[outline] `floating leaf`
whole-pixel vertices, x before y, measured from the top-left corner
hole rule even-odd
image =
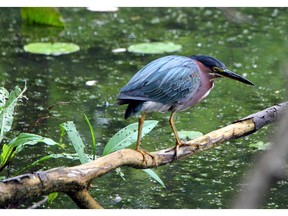
[[[47,7],[49,8],[43,7],[24,7],[22,8],[21,9],[21,14],[22,20],[24,20],[27,24],[32,25],[36,24],[45,25],[55,26],[60,27],[64,27],[64,22],[61,15],[58,10],[52,7]]]
[[[190,131],[180,130],[182,131],[178,131],[178,135],[180,139],[185,140],[191,140],[204,135],[202,134],[204,133],[202,133],[198,131]]]
[[[175,44],[171,42],[153,42],[149,43],[144,43],[134,44],[129,46],[128,49],[129,52],[147,54],[154,54],[169,53],[179,51],[182,47],[181,45]]]
[[[135,142],[136,142],[138,133],[138,123],[132,123],[115,134],[108,142],[105,147],[103,151],[103,155],[106,155],[115,151],[126,148]],[[142,137],[146,135],[148,133],[157,125],[158,121],[154,120],[148,120],[144,122],[142,130]]]
[[[249,147],[254,148],[256,148],[258,150],[266,150],[270,148],[271,147],[271,143],[269,142],[264,143],[263,141],[260,141],[254,144],[250,144]]]
[[[37,54],[52,55],[57,56],[65,54],[68,54],[79,51],[80,49],[81,48],[77,45],[73,43],[58,42],[54,43],[46,42],[37,42],[35,43],[31,43],[24,46],[24,50],[27,52],[35,54]]]

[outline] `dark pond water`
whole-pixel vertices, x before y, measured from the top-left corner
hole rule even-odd
[[[221,8],[120,8],[117,12],[107,13],[96,13],[83,8],[60,8],[66,27],[64,31],[50,27],[27,27],[21,23],[20,8],[0,8],[0,26],[0,84],[10,91],[16,85],[23,87],[27,80],[27,99],[18,109],[13,129],[15,133],[25,130],[58,140],[60,136],[59,124],[68,121],[73,121],[88,144],[90,140],[89,130],[83,116],[84,112],[90,118],[96,133],[97,145],[97,154],[100,155],[109,138],[122,128],[131,123],[136,122],[138,118],[123,119],[125,106],[108,106],[114,103],[120,88],[142,67],[151,61],[164,55],[145,55],[126,52],[113,54],[112,49],[125,48],[134,43],[161,41],[170,41],[182,45],[182,50],[174,54],[186,56],[201,53],[219,58],[233,71],[246,77],[257,85],[252,87],[226,79],[217,80],[215,88],[201,104],[177,114],[175,119],[178,130],[194,130],[206,133],[226,125],[236,120],[285,100],[287,82],[283,73],[287,67],[288,41],[287,35],[288,13],[287,8],[238,8],[233,11]],[[253,163],[260,151],[253,149],[248,145],[261,141],[269,141],[268,135],[275,129],[272,125],[248,137],[228,142],[213,149],[194,156],[154,170],[166,184],[166,188],[161,187],[140,170],[125,167],[121,169],[125,176],[125,181],[114,171],[96,180],[90,193],[106,208],[189,208],[230,208],[232,203],[241,187],[241,181],[245,172]],[[143,139],[143,147],[150,151],[163,149],[171,146],[174,142],[168,122],[169,114],[153,113],[147,118],[159,120],[157,127]],[[29,54],[23,51],[23,46],[28,43],[38,41],[60,41],[77,43],[81,48],[80,52],[55,57]],[[11,173],[41,157],[50,153],[74,152],[72,147],[67,144],[66,150],[42,145],[27,148],[12,162]],[[283,182],[274,188],[268,196],[268,202],[263,208],[286,208],[288,204],[287,189],[287,182]],[[60,166],[73,166],[80,162],[62,159],[52,160],[28,171],[34,171]],[[61,194],[50,208],[78,208],[75,204],[66,196]],[[49,115],[49,119],[38,127],[29,128],[37,118]],[[88,86],[84,83],[90,80],[97,80],[96,86]],[[54,104],[53,110],[47,109]],[[87,153],[92,150],[87,146]]]

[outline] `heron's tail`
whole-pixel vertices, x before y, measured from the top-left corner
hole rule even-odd
[[[141,111],[142,106],[144,102],[145,101],[131,100],[118,100],[117,104],[121,105],[124,104],[128,104],[128,106],[125,113],[124,118],[126,119],[136,114],[140,111]]]

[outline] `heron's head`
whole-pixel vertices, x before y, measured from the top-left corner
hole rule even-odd
[[[217,59],[210,56],[203,55],[199,54],[200,55],[194,55],[189,57],[191,58],[202,63],[204,66],[210,69],[209,72],[210,73],[214,75],[214,77],[227,77],[241,82],[246,84],[253,85],[254,85],[253,83],[241,76],[234,73],[226,68],[225,64]]]

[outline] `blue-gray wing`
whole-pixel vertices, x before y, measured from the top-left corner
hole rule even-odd
[[[127,84],[120,90],[120,94],[118,96],[118,100],[129,100],[152,101],[159,102],[165,104],[171,104],[184,101],[192,95],[195,94],[200,85],[200,72],[198,67],[193,60],[187,57],[177,56],[167,56],[155,60],[150,63],[143,68],[135,74]]]

